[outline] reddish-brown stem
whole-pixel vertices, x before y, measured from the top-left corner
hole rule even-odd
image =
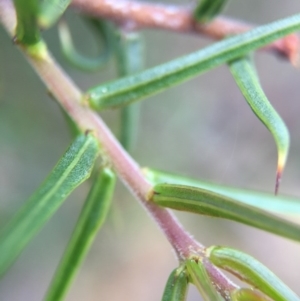
[[[168,210],[161,208],[147,200],[149,193],[153,188],[143,175],[139,166],[128,154],[123,148],[99,116],[89,108],[81,105],[80,100],[82,97],[82,93],[68,76],[56,63],[48,52],[42,60],[27,54],[25,49],[22,49],[27,58],[43,81],[49,91],[76,123],[83,132],[87,130],[94,132],[102,147],[102,155],[109,160],[112,166],[120,178],[124,183],[144,206],[160,227],[175,250],[180,260],[188,257],[191,251],[197,251],[203,247],[196,241],[185,231],[172,213]],[[0,0],[0,19],[3,24],[13,37],[16,22],[15,13],[11,0]]]
[[[71,5],[82,12],[91,15],[110,19],[129,27],[138,28],[157,28],[181,32],[197,33],[215,39],[222,39],[228,36],[244,32],[250,30],[254,26],[241,21],[222,17],[218,17],[209,23],[203,24],[196,22],[193,16],[192,9],[182,6],[154,4],[128,0],[73,0]],[[300,43],[299,37],[295,34],[292,34],[270,44],[262,49],[273,52],[289,59],[292,64],[296,65],[299,57]]]

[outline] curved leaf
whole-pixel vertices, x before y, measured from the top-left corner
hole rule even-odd
[[[62,51],[64,56],[69,63],[73,66],[84,71],[88,71],[92,72],[97,71],[106,64],[109,60],[111,53],[111,48],[108,27],[103,20],[84,17],[83,19],[95,30],[97,34],[97,38],[103,40],[104,48],[105,49],[101,50],[98,56],[94,58],[84,56],[78,52],[73,44],[72,38],[67,22],[63,20],[60,21],[58,25],[58,30],[61,46]]]
[[[228,197],[203,189],[188,186],[167,184],[159,184],[154,186],[152,200],[158,205],[178,210],[191,212],[209,216],[219,217],[235,221],[273,233],[285,237],[298,241],[300,241],[300,225],[295,224],[280,218],[260,209],[244,204],[242,204]]]
[[[227,247],[213,246],[207,249],[207,253],[208,257],[213,264],[233,274],[242,280],[248,283],[276,301],[300,301],[300,298],[284,284],[281,280],[262,264],[254,258],[240,251]]]
[[[112,171],[106,168],[107,169],[101,170],[90,191],[81,213],[75,227],[74,231],[55,274],[51,283],[47,294],[44,300],[47,301],[58,301],[63,300],[69,286],[79,268],[81,263],[84,259],[98,231],[104,223],[109,210],[115,185],[115,176]]]
[[[169,277],[163,293],[162,301],[185,301],[187,296],[188,286],[188,279],[186,273],[182,266],[173,270]]]
[[[157,93],[189,79],[208,70],[246,54],[251,51],[264,46],[282,37],[300,29],[300,14],[256,28],[248,32],[227,39],[214,44],[199,51],[174,60],[147,70],[135,75],[118,80],[90,89],[83,98],[83,102],[88,101],[92,107],[98,110],[126,105],[131,102],[136,101]]]
[[[249,57],[242,57],[229,63],[230,69],[233,76],[242,93],[253,111],[256,115],[263,123],[272,134],[276,143],[278,151],[278,159],[275,194],[277,194],[280,178],[286,162],[288,154],[290,141],[288,130],[284,122],[270,103],[262,89],[254,66]]]
[[[270,211],[281,213],[294,214],[300,214],[300,199],[295,197],[281,196],[283,195],[275,196],[271,194],[235,188],[217,184],[200,181],[200,180],[187,177],[180,176],[165,172],[148,168],[144,168],[143,172],[147,178],[153,185],[161,183],[170,183],[175,184],[192,186],[204,189],[210,190],[213,192],[224,195],[237,201],[241,202],[264,209]]]
[[[43,183],[25,203],[21,209],[3,230],[0,236],[0,276],[21,252],[27,244],[46,222],[55,212],[67,197],[74,189],[89,177],[99,150],[99,146],[97,140],[91,134],[79,136],[71,145],[66,152]]]

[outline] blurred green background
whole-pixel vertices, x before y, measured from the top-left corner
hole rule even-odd
[[[146,100],[142,103],[137,145],[132,155],[142,165],[191,176],[213,182],[244,188],[273,192],[277,157],[275,144],[270,134],[254,115],[244,100],[225,65],[193,80]],[[47,94],[44,86],[4,31],[0,28],[0,224],[1,228],[41,182],[55,164],[71,141],[66,125],[59,107]],[[120,300],[141,301],[160,300],[167,277],[176,264],[175,256],[169,244],[154,223],[123,186],[119,183],[114,202],[108,221],[99,234],[86,260],[67,297],[68,301]],[[37,301],[42,299],[71,233],[91,183],[86,183],[73,193],[41,232],[30,244],[0,283],[0,301]],[[238,248],[254,256],[270,268],[300,295],[300,244],[235,223],[188,214],[177,215],[190,232],[204,245],[221,244]],[[257,67],[265,92],[290,129],[291,139],[290,155],[280,188],[280,193],[300,197],[300,140],[299,95],[300,71],[294,68],[286,61],[269,54],[260,52],[256,56]],[[150,67],[207,46],[211,41],[200,36],[145,29],[144,34],[146,67]],[[266,23],[300,11],[299,0],[287,1],[245,1],[231,0],[226,15],[258,24]],[[116,77],[116,67],[113,60],[98,73],[88,74],[75,70],[65,62],[60,52],[56,28],[43,33],[57,60],[83,90]],[[98,51],[95,38],[72,11],[67,16],[73,30],[78,47],[84,53],[92,55]],[[101,114],[112,130],[118,135],[119,111],[108,111]],[[201,300],[197,292],[191,288],[188,301]],[[299,223],[299,216],[288,216]],[[177,1],[179,5],[188,1]]]

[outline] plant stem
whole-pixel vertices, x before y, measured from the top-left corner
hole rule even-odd
[[[180,261],[189,256],[191,252],[201,251],[204,248],[188,234],[170,211],[159,207],[153,203],[148,201],[149,194],[152,190],[152,186],[145,178],[138,165],[123,148],[99,116],[89,108],[80,104],[82,94],[79,89],[62,69],[58,65],[49,53],[44,59],[40,59],[30,56],[25,50],[20,47],[27,59],[34,68],[46,86],[49,91],[56,99],[82,131],[93,131],[101,144],[103,151],[102,156],[108,160],[120,178],[147,210],[160,227],[175,250]],[[10,0],[0,0],[0,20],[11,36],[13,36],[16,23],[15,10]]]
[[[87,14],[105,18],[113,20],[119,23],[123,23],[132,28],[154,28],[165,29],[178,32],[200,33],[201,34],[217,40],[233,35],[247,31],[254,27],[254,26],[241,21],[223,17],[218,17],[208,23],[204,24],[196,21],[193,16],[193,9],[184,6],[166,5],[127,0],[120,0],[116,1],[106,0],[73,0],[71,6]],[[299,38],[295,33],[276,41],[265,47],[263,49],[280,55],[290,60],[292,64],[296,65],[298,63],[300,46],[300,42]]]

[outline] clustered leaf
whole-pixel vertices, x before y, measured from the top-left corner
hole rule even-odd
[[[261,87],[254,67],[247,55],[252,51],[288,34],[300,29],[300,14],[262,26],[240,35],[226,39],[194,53],[142,72],[142,48],[138,34],[119,31],[119,37],[111,36],[115,34],[102,20],[87,19],[102,37],[106,47],[101,55],[95,59],[88,58],[81,55],[75,49],[66,23],[61,22],[59,28],[63,50],[65,55],[73,65],[89,71],[98,69],[109,58],[112,42],[117,57],[120,79],[89,90],[82,101],[88,101],[93,108],[98,110],[123,106],[159,92],[227,62],[235,79],[253,111],[272,133],[278,148],[278,162],[276,186],[277,191],[281,174],[286,162],[289,146],[289,133],[284,123],[267,99]],[[243,252],[226,247],[212,246],[202,256],[195,254],[182,260],[179,267],[174,270],[169,277],[161,301],[186,301],[189,283],[194,283],[205,301],[231,300],[236,301],[267,301],[271,298],[275,301],[300,301],[300,298],[260,262]],[[155,184],[150,201],[164,207],[227,219],[242,223],[292,239],[300,241],[300,226],[278,217],[251,205],[265,206],[260,200],[271,200],[270,196],[262,195],[210,184],[147,169],[144,174]],[[90,176],[95,161],[99,152],[99,145],[92,133],[78,136],[45,181],[29,199],[0,235],[0,275],[6,270],[72,191]],[[104,168],[100,172],[91,189],[81,213],[67,248],[50,285],[45,301],[56,301],[63,300],[69,286],[108,213],[115,184],[115,176],[110,169]],[[41,57],[46,46],[41,39],[39,27],[48,28],[58,20],[71,2],[70,0],[14,0],[17,16],[16,40],[30,54]],[[217,283],[213,282],[207,270],[208,263],[227,271],[249,284],[251,288],[232,288],[224,295]],[[228,1],[224,0],[202,0],[195,9],[194,16],[199,22],[207,22],[219,14]],[[129,106],[122,110],[122,125],[121,142],[126,149],[130,148],[133,129],[138,128],[133,116],[135,107]],[[284,209],[289,212],[300,209],[299,203],[284,198],[277,201],[278,207],[271,205],[271,210],[280,211]],[[168,181],[174,184],[159,183]],[[78,134],[78,128],[72,129]],[[193,186],[178,185],[188,184]]]
[[[295,31],[300,30],[300,14],[288,18],[258,27],[248,32],[223,40],[196,52],[144,71],[140,73],[117,80],[110,83],[98,86],[89,90],[83,98],[84,102],[88,101],[93,109],[99,110],[123,106],[135,101],[140,100],[169,88],[202,73],[227,62],[244,55],[260,47],[262,47],[286,35]]]
[[[194,254],[183,262],[180,267],[174,270],[171,274],[166,285],[162,301],[181,301],[186,300],[187,283],[189,282],[195,285],[202,297],[206,301],[222,301],[226,300],[239,301],[299,301],[300,298],[292,291],[276,276],[262,264],[252,257],[240,251],[231,248],[220,246],[212,246],[207,248],[205,254]],[[250,288],[234,286],[230,285],[223,288],[218,284],[209,271],[213,265],[218,268],[225,270],[251,286]],[[179,284],[181,278],[183,282]],[[182,278],[178,277],[182,274]]]

